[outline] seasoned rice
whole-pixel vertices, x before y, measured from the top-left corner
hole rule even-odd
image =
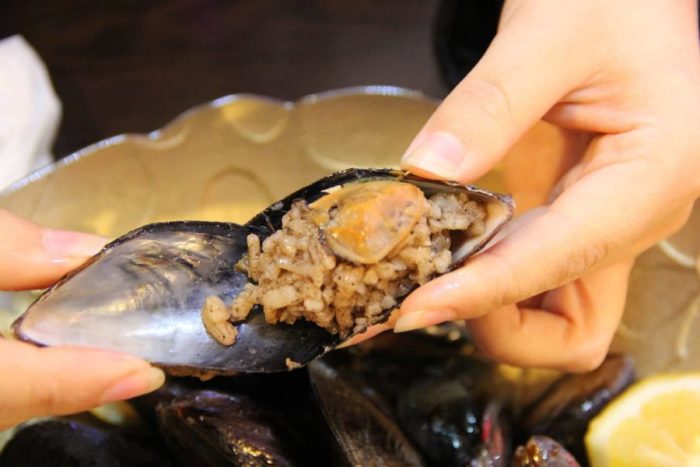
[[[358,264],[335,255],[329,246],[322,229],[314,221],[320,214],[303,200],[297,200],[282,221],[282,228],[261,242],[255,234],[247,237],[248,254],[236,265],[256,284],[249,283],[229,307],[210,297],[202,311],[203,322],[210,335],[224,345],[230,345],[235,339],[235,328],[231,323],[244,320],[255,304],[261,304],[267,323],[293,323],[300,319],[306,319],[343,338],[363,331],[369,326],[384,319],[390,310],[396,307],[398,299],[437,275],[447,272],[451,265],[450,231],[465,231],[471,236],[481,235],[485,228],[485,209],[479,202],[469,200],[466,193],[452,194],[439,193],[425,200],[424,213],[415,225],[406,239],[375,264]]]

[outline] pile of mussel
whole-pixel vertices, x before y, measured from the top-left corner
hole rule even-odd
[[[610,356],[598,370],[584,374],[556,376],[518,371],[482,360],[464,337],[453,341],[447,334],[414,333],[382,336],[359,346],[330,353],[305,368],[284,373],[239,375],[203,382],[190,378],[170,378],[162,390],[130,401],[139,415],[139,423],[126,427],[109,426],[87,415],[41,422],[21,427],[0,455],[0,466],[160,465],[317,466],[563,466],[587,465],[583,439],[589,421],[633,380],[633,365],[627,357]]]
[[[451,247],[453,268],[483,247],[511,216],[513,208],[510,198],[467,186],[426,180],[399,171],[351,169],[331,175],[279,201],[244,225],[204,222],[173,222],[144,226],[108,244],[103,251],[42,295],[13,326],[16,337],[41,345],[84,345],[128,352],[153,362],[175,376],[224,376],[208,381],[172,376],[160,391],[131,401],[139,422],[126,427],[106,424],[88,415],[37,422],[20,427],[0,454],[0,466],[162,465],[318,466],[570,466],[586,464],[583,437],[589,421],[634,379],[631,360],[623,357],[609,357],[600,368],[588,374],[541,377],[480,359],[459,325],[445,325],[433,331],[383,336],[355,347],[328,353],[340,343],[339,336],[309,322],[269,324],[258,308],[236,327],[238,338],[233,346],[221,346],[206,333],[200,317],[203,302],[212,295],[228,303],[244,289],[249,279],[233,267],[246,252],[246,237],[253,232],[263,240],[281,227],[281,219],[298,198],[310,203],[347,184],[373,180],[394,180],[416,185],[425,193],[466,193],[483,204],[488,214],[483,231],[475,236],[454,236]],[[305,367],[288,372],[289,360]]]

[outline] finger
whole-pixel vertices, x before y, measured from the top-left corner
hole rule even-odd
[[[340,344],[335,348],[344,348],[356,345],[360,343],[370,339],[388,330],[392,329],[392,326],[388,324],[383,323],[371,326],[364,332],[357,335]]]
[[[155,390],[164,383],[164,374],[160,369],[150,367],[148,363],[134,357],[101,350],[71,347],[37,348],[21,342],[0,340],[0,429],[39,415],[61,415],[80,412],[108,402],[130,398]]]
[[[549,24],[541,18],[551,18],[551,11],[542,11],[545,5],[532,3],[525,14],[518,14],[501,29],[479,63],[442,103],[410,146],[402,162],[404,168],[424,176],[469,182],[485,174],[530,127],[579,81],[592,57],[586,54],[572,56],[570,50],[579,26],[562,24]]]
[[[634,161],[614,164],[604,170],[597,170],[584,176],[565,191],[553,204],[542,211],[541,215],[520,226],[491,248],[475,257],[463,268],[429,282],[410,295],[402,305],[396,329],[400,331],[433,325],[445,320],[474,318],[502,306],[512,304],[571,282],[586,272],[606,261],[634,256],[681,225],[682,216],[678,217],[665,200],[664,191],[669,188],[659,183],[650,165]],[[646,180],[642,187],[638,180]]]
[[[18,290],[44,287],[53,283],[66,273],[83,263],[86,258],[99,252],[105,242],[104,238],[83,233],[59,230],[47,229],[20,218],[6,211],[0,210],[0,290]]]
[[[466,323],[477,346],[489,356],[501,362],[523,367],[543,367],[572,372],[589,371],[597,367],[604,359],[622,314],[626,297],[627,281],[633,260],[626,260],[593,272],[577,281],[546,294],[539,309],[534,309],[509,305]]]

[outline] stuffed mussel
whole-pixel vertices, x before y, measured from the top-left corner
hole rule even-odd
[[[106,246],[103,251],[42,295],[13,326],[17,337],[42,345],[72,344],[100,347],[132,353],[179,374],[222,374],[281,371],[310,361],[373,324],[382,322],[412,289],[459,265],[485,245],[512,215],[511,198],[464,185],[426,180],[400,171],[352,169],[332,174],[274,204],[243,225],[206,222],[173,222],[147,225],[129,233]]]

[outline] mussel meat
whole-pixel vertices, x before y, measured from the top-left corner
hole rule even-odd
[[[526,444],[518,447],[514,453],[513,467],[580,467],[580,465],[574,457],[560,444],[554,440],[545,436],[533,436],[528,440]]]

